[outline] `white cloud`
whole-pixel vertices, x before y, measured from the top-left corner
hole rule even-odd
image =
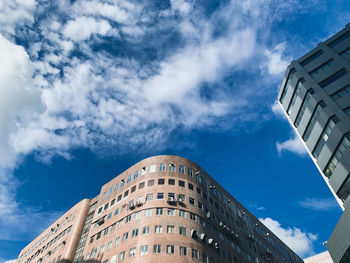
[[[74,41],[80,41],[89,39],[93,34],[97,34],[103,36],[107,35],[111,30],[111,26],[107,21],[103,20],[96,20],[95,18],[82,16],[77,18],[73,20],[69,20],[65,26],[63,30],[63,35],[68,38]]]
[[[316,211],[328,211],[334,209],[339,208],[339,204],[337,203],[335,199],[317,198],[310,198],[308,197],[304,200],[299,202],[299,205],[302,207],[310,209]]]
[[[305,257],[314,254],[313,246],[313,242],[317,239],[317,235],[311,233],[303,232],[301,229],[294,227],[283,228],[279,222],[270,218],[260,218],[259,220],[275,234],[279,238],[296,253],[301,257]]]
[[[278,102],[277,99],[271,107],[272,112],[277,116],[282,118],[286,119],[285,114],[281,106]]]
[[[307,154],[305,147],[299,137],[295,136],[296,137],[287,140],[283,142],[277,142],[276,145],[277,150],[279,154],[282,154],[282,152],[287,151],[292,152],[300,156],[306,156]]]
[[[285,49],[286,45],[286,43],[281,43],[277,45],[271,50],[267,49],[265,51],[265,56],[266,56],[268,60],[267,61],[263,66],[267,68],[269,74],[274,75],[280,74],[284,72],[289,64],[291,59],[289,58],[284,59],[283,57],[283,53]]]

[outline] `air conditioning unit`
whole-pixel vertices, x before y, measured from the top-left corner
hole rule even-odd
[[[214,242],[214,246],[217,250],[219,247],[219,246],[218,242]]]
[[[211,212],[207,212],[206,214],[206,218],[209,219],[211,218]]]
[[[137,207],[139,207],[143,205],[144,204],[140,201],[137,201],[136,204]]]
[[[220,222],[219,225],[221,227],[223,227],[224,226],[223,222]]]
[[[65,245],[66,243],[65,239],[63,242],[62,240],[62,244]]]
[[[97,224],[100,225],[101,225],[105,222],[104,219],[105,218],[100,218],[102,219],[98,220]]]
[[[194,238],[198,237],[197,236],[197,231],[195,229],[191,229],[190,234],[191,232],[191,237]]]
[[[168,197],[167,202],[170,204],[176,204],[176,199],[173,197]]]
[[[254,240],[254,235],[252,234],[248,234],[248,238],[252,240]]]
[[[208,244],[211,245],[213,244],[214,240],[213,238],[209,238],[208,240]]]
[[[135,206],[133,203],[128,205],[128,209],[132,210],[136,207]]]
[[[200,235],[200,239],[203,240],[205,239],[206,235],[205,233],[201,233]]]

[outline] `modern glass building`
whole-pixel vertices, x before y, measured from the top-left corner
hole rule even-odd
[[[302,57],[290,64],[286,71],[278,97],[279,102],[292,126],[303,142],[309,154],[343,210],[345,210],[330,238],[327,243],[327,247],[334,261],[343,263],[350,262],[350,197],[350,173],[350,85],[350,23],[345,28],[324,42],[318,44],[318,46]]]
[[[43,262],[54,263],[64,260],[68,262],[85,262],[89,260],[104,263],[133,262],[159,262],[252,263],[300,263],[304,261],[300,258],[223,188],[198,165],[192,161],[176,156],[163,155],[147,158],[134,165],[101,187],[100,195],[90,200],[84,200],[70,210],[24,249],[19,256],[17,263]]]

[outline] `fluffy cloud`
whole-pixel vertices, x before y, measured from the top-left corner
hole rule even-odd
[[[290,59],[291,58],[285,59],[283,57],[283,53],[285,49],[286,43],[281,43],[277,45],[271,50],[265,49],[265,54],[267,58],[267,62],[262,65],[267,68],[269,74],[274,75],[283,73],[286,69],[289,63]]]
[[[306,156],[307,154],[305,147],[299,137],[295,136],[296,137],[287,140],[283,142],[277,142],[276,145],[277,150],[279,154],[280,154],[285,151],[288,151],[296,154],[300,156]]]
[[[339,204],[337,203],[335,199],[315,198],[310,198],[308,197],[304,200],[299,202],[299,205],[302,207],[310,209],[316,211],[328,211],[334,209],[339,208]]]
[[[313,242],[317,239],[317,235],[315,235],[310,233],[304,232],[298,228],[294,227],[283,228],[279,222],[270,218],[260,218],[259,220],[266,226],[279,238],[291,248],[295,252],[301,257],[306,257],[314,254],[313,246]]]

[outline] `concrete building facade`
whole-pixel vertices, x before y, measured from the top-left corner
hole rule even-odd
[[[292,126],[304,144],[310,156],[319,170],[322,176],[344,212],[327,244],[328,249],[335,263],[350,262],[350,250],[350,215],[349,211],[350,179],[350,89],[350,23],[345,28],[324,42],[318,44],[318,46],[299,59],[291,63],[286,71],[278,97],[279,102]]]
[[[102,186],[100,194],[88,203],[85,208],[85,215],[80,224],[81,234],[74,242],[75,254],[73,258],[70,253],[69,259],[76,263],[93,259],[103,263],[132,262],[193,262],[220,263],[224,262],[245,263],[276,263],[280,262],[299,263],[304,261],[299,257],[224,189],[197,164],[189,160],[176,156],[163,155],[148,158],[134,165],[121,174]],[[22,251],[17,263],[30,263],[27,257],[22,257]],[[41,262],[58,263],[47,258]],[[46,230],[41,236],[50,231]]]

